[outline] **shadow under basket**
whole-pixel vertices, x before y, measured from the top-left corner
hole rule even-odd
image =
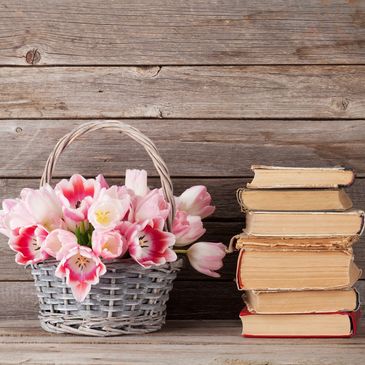
[[[84,301],[80,303],[75,300],[70,289],[66,284],[65,280],[56,277],[55,272],[57,265],[56,261],[50,260],[32,266],[32,274],[34,278],[40,307],[39,316],[41,327],[47,331],[57,333],[70,333],[78,335],[97,336],[115,336],[129,334],[141,334],[158,331],[165,322],[166,312],[166,303],[169,298],[169,293],[173,286],[173,281],[182,265],[182,259],[162,266],[145,269],[129,258],[105,262],[107,271],[100,279],[99,284],[92,286],[90,292]]]

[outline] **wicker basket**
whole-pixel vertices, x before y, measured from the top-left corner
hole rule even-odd
[[[149,269],[145,269],[130,259],[118,259],[104,262],[108,270],[100,279],[99,284],[93,286],[83,303],[78,303],[74,298],[70,289],[66,284],[65,279],[55,278],[56,261],[50,260],[31,266],[40,306],[39,317],[42,328],[50,332],[95,336],[112,336],[128,334],[141,334],[159,330],[165,322],[166,310],[166,305],[173,282],[182,263],[182,260]],[[97,121],[83,124],[59,140],[47,161],[40,185],[50,182],[55,165],[63,150],[77,138],[92,131],[103,129],[123,132],[143,146],[151,158],[160,176],[162,188],[166,199],[171,204],[171,209],[165,229],[171,231],[172,222],[175,212],[175,208],[172,185],[168,170],[152,141],[136,129],[120,121]]]

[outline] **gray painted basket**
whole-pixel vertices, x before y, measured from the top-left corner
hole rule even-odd
[[[108,271],[100,278],[99,284],[93,286],[89,294],[81,304],[74,299],[70,288],[66,284],[65,279],[60,279],[55,276],[56,261],[50,260],[31,266],[40,306],[39,317],[42,328],[50,332],[95,336],[112,336],[128,334],[141,334],[159,330],[165,322],[166,312],[166,305],[173,282],[182,263],[181,259],[176,262],[145,269],[131,259],[118,259],[111,261],[104,261]],[[92,131],[103,129],[123,132],[143,146],[152,160],[160,176],[162,189],[166,199],[172,205],[165,229],[171,231],[172,223],[175,212],[175,205],[172,184],[167,167],[152,141],[135,128],[120,121],[96,121],[81,125],[60,139],[47,161],[40,185],[50,182],[55,165],[63,150],[77,138]]]

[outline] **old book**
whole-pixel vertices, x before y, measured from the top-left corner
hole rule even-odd
[[[344,250],[353,246],[353,244],[359,240],[359,235],[345,236],[336,236],[316,237],[308,236],[304,237],[288,236],[258,236],[248,235],[244,232],[233,237],[231,243],[233,252],[234,249],[238,250],[242,248],[265,249],[270,248],[285,249],[302,248],[300,249],[335,250],[340,249]]]
[[[263,250],[253,250],[241,249],[238,257],[236,277],[237,285],[240,290],[299,290],[332,289],[349,288],[358,280],[361,275],[361,271],[353,261],[353,254],[351,249],[343,251],[338,250],[334,251],[296,250],[275,250],[271,249]]]
[[[245,233],[250,235],[263,236],[348,236],[361,234],[364,226],[364,212],[360,210],[351,210],[343,212],[280,212],[258,211],[248,211],[246,215],[246,224]]]
[[[350,337],[355,334],[357,330],[357,326],[360,316],[360,311],[350,312],[341,312],[321,314],[252,314],[246,308],[241,311],[240,316],[242,323],[242,335],[245,337]]]
[[[245,210],[287,211],[343,211],[352,208],[352,202],[350,198],[343,189],[321,189],[295,190],[291,189],[263,190],[239,189],[237,192],[237,197],[241,207]]]
[[[250,290],[245,293],[245,302],[248,309],[251,313],[264,314],[280,314],[303,313],[323,313],[345,311],[355,311],[359,306],[359,295],[355,289],[345,289],[341,290],[332,290],[278,291],[260,291]]]
[[[304,168],[282,167],[258,165],[254,165],[250,168],[254,171],[254,177],[251,183],[246,184],[248,188],[258,189],[293,188],[334,188],[351,185],[354,181],[355,175],[353,170],[342,167],[326,168]]]

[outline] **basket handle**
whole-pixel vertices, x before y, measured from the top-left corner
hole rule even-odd
[[[108,121],[96,121],[84,123],[74,129],[62,137],[57,143],[48,158],[40,181],[40,187],[51,182],[53,172],[56,164],[63,151],[78,138],[91,132],[104,129],[105,130],[121,131],[122,132],[143,146],[151,159],[159,175],[164,196],[171,208],[167,220],[167,230],[171,232],[173,220],[176,211],[173,193],[173,187],[167,166],[158,151],[154,143],[146,136],[136,128],[129,125],[121,121],[115,120]]]

